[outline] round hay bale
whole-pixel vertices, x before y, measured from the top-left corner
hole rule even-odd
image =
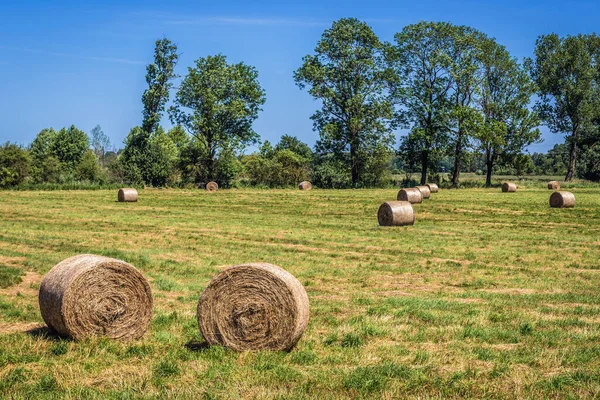
[[[416,186],[417,189],[420,190],[422,195],[423,199],[429,199],[430,197],[431,192],[428,186],[422,185],[424,186]]]
[[[502,186],[502,192],[516,192],[517,188],[516,184],[507,182],[504,182]]]
[[[560,183],[557,181],[550,181],[548,184],[548,189],[551,190],[560,190]]]
[[[302,190],[311,190],[312,188],[312,184],[308,181],[304,181],[299,184],[299,189]]]
[[[39,304],[42,316],[47,325],[62,335],[78,340],[100,336],[123,340],[141,338],[147,330],[151,321],[153,309],[153,300],[151,290],[147,280],[135,267],[123,261],[97,255],[83,254],[66,259],[54,266],[43,278],[39,293]]]
[[[234,266],[222,271],[211,280],[199,299],[197,314],[198,325],[202,335],[209,345],[222,345],[238,351],[251,350],[270,350],[287,351],[294,347],[304,332],[309,320],[309,303],[307,294],[301,283],[291,274],[277,266],[265,263],[252,263]]]
[[[399,201],[407,201],[411,203],[412,204],[418,203],[422,203],[423,199],[423,198],[422,194],[420,190],[416,188],[404,188],[406,189],[402,189],[398,192],[397,199]]]
[[[134,188],[120,188],[118,192],[118,201],[121,202],[137,202],[138,200],[138,193],[136,189]]]
[[[576,202],[575,197],[571,192],[561,191],[552,193],[550,197],[550,207],[555,208],[573,208]]]
[[[219,187],[217,183],[213,181],[212,181],[206,184],[206,190],[210,192],[217,191]]]
[[[431,193],[437,193],[439,192],[439,188],[437,184],[433,183],[432,183],[425,185],[428,187],[429,187]]]
[[[382,204],[378,211],[378,217],[379,225],[384,226],[399,226],[414,225],[415,221],[415,215],[411,203],[407,201],[390,201]]]

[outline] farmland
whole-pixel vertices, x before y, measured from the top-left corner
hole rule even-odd
[[[600,188],[580,186],[571,189],[578,201],[575,209],[549,209],[549,191],[542,185],[530,185],[512,193],[501,193],[498,188],[443,190],[415,208],[417,221],[413,227],[378,227],[376,215],[380,203],[395,199],[397,190],[223,190],[213,193],[195,190],[141,189],[139,203],[116,203],[116,191],[0,191],[0,398],[339,398],[356,397],[595,398],[600,391]],[[149,331],[142,340],[122,343],[96,338],[77,343],[57,337],[45,329],[37,305],[37,292],[43,275],[57,262],[81,252],[126,259],[150,278],[156,311]],[[210,278],[225,267],[246,262],[267,262],[281,266],[296,276],[309,292],[311,318],[306,332],[292,352],[236,352],[204,345],[195,318],[197,299]]]

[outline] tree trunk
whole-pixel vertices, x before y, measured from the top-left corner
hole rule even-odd
[[[357,138],[358,134],[355,132],[351,132],[350,150],[351,160],[351,174],[352,186],[355,187],[360,180],[360,169],[358,149],[358,142]]]
[[[486,187],[490,187],[491,185],[491,179],[494,161],[494,157],[491,151],[490,150],[486,150],[486,165],[487,169],[486,178]]]
[[[459,129],[457,141],[455,149],[455,156],[454,169],[452,179],[452,186],[457,187],[459,183],[459,177],[461,166],[462,141],[462,133]]]
[[[422,161],[421,175],[421,179],[420,184],[425,186],[427,179],[428,159],[429,153],[428,151],[424,151],[423,150],[421,159]]]
[[[576,125],[572,133],[571,140],[570,156],[568,168],[567,173],[565,179],[566,182],[569,182],[573,180],[574,176],[577,151],[578,128]]]

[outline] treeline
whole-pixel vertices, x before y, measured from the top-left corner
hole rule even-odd
[[[460,173],[466,171],[486,174],[486,184],[490,186],[493,172],[511,171],[517,174],[564,174],[567,182],[576,176],[600,181],[600,40],[595,34],[560,37],[554,34],[539,36],[532,58],[519,62],[502,44],[473,28],[440,22],[422,22],[404,27],[391,42],[382,42],[367,24],[351,17],[338,20],[324,32],[313,53],[305,56],[293,76],[297,85],[319,101],[320,107],[311,118],[320,138],[312,149],[296,138],[284,135],[275,146],[265,141],[254,154],[244,154],[249,145],[260,145],[260,136],[251,128],[267,98],[254,67],[242,63],[229,63],[224,55],[200,57],[182,78],[174,73],[179,59],[177,46],[166,38],[156,41],[154,61],[146,67],[148,88],[141,97],[144,108],[141,124],[130,131],[121,150],[115,150],[98,126],[89,137],[76,127],[43,130],[27,149],[8,143],[0,151],[0,184],[4,187],[26,183],[109,182],[157,186],[200,186],[213,179],[222,186],[249,185],[277,187],[293,185],[308,178],[317,186],[334,188],[388,186],[394,174],[408,179],[460,185]],[[526,147],[541,140],[540,125],[566,136],[566,141],[546,154],[525,154]],[[175,128],[166,131],[159,125],[165,111]],[[395,139],[398,130],[409,131],[397,144]],[[166,110],[172,91],[176,96]]]

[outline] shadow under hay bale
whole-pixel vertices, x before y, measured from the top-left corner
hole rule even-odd
[[[278,266],[265,263],[252,263],[234,266],[222,271],[212,279],[200,297],[197,310],[197,317],[199,328],[203,337],[209,345],[221,345],[238,351],[251,350],[271,350],[286,351],[292,349],[305,331],[309,318],[309,302],[305,289],[295,277]]]
[[[426,184],[427,187],[429,187],[431,193],[438,193],[439,191],[439,189],[438,185],[434,183],[429,183],[431,184]]]
[[[406,201],[412,204],[422,203],[423,199],[422,193],[419,189],[415,188],[406,188],[402,189],[398,192],[397,199],[399,201]]]
[[[411,203],[407,201],[390,201],[382,204],[378,211],[378,221],[380,226],[401,226],[414,225],[415,221],[415,215]]]
[[[312,186],[311,182],[307,181],[304,181],[299,184],[299,189],[302,190],[311,190],[312,188]]]
[[[83,254],[66,259],[54,266],[43,278],[39,293],[39,303],[41,314],[47,325],[61,335],[77,340],[101,336],[119,340],[136,339],[142,337],[149,327],[153,310],[153,300],[151,290],[147,280],[135,267],[123,261],[97,255]]]
[[[137,202],[138,200],[138,193],[136,189],[134,188],[121,188],[118,192],[118,202]]]
[[[517,188],[516,184],[507,182],[504,182],[502,186],[502,192],[516,192]]]
[[[560,190],[560,183],[557,181],[550,181],[548,184],[548,189],[551,190]]]
[[[559,191],[560,192],[555,192],[551,194],[550,199],[550,208],[571,208],[575,207],[576,202],[575,197],[571,192]]]
[[[205,187],[206,191],[213,192],[218,190],[219,188],[218,184],[216,182],[212,181],[208,183],[207,183]]]
[[[416,186],[417,189],[421,192],[423,199],[429,199],[430,197],[431,192],[428,186],[423,185],[421,186]]]

